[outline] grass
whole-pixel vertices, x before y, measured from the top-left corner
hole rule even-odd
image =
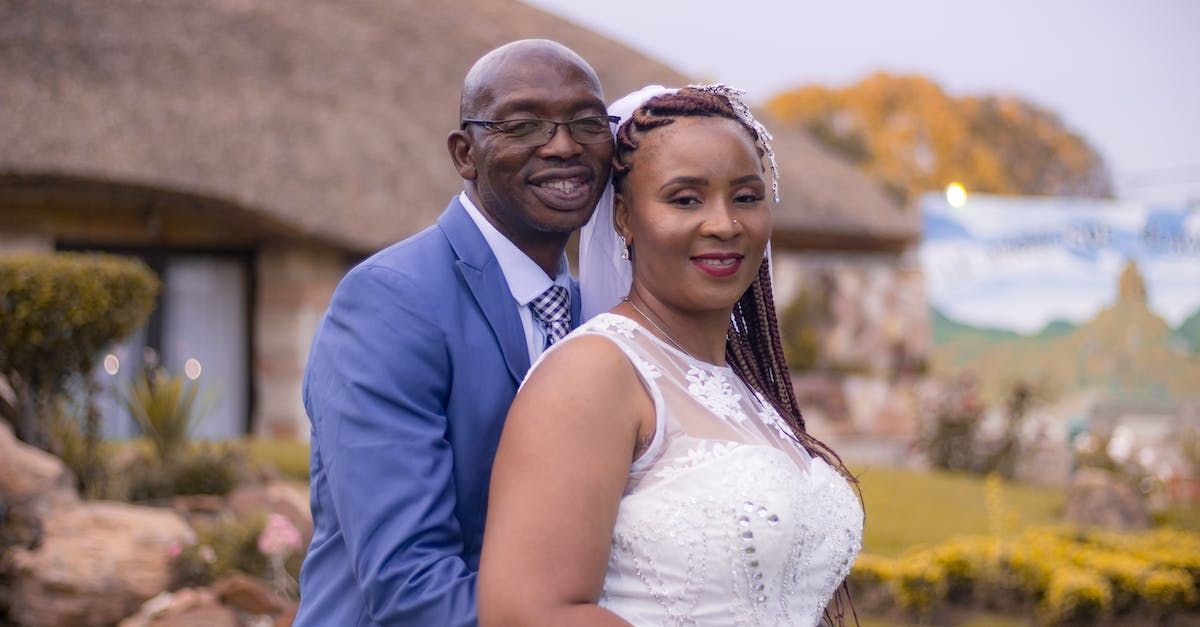
[[[888,556],[895,556],[914,546],[935,544],[955,536],[985,534],[990,531],[983,477],[932,471],[914,471],[873,467],[857,470],[864,499],[866,515],[864,552]],[[1019,527],[1057,523],[1064,501],[1064,492],[1060,489],[1034,487],[1025,485],[1006,483],[1003,488],[1003,503],[1010,516],[1014,514]]]
[[[265,439],[249,438],[243,441],[252,462],[260,466],[269,466],[275,468],[283,477],[293,480],[307,482],[309,478],[309,445],[305,442],[297,440]]]
[[[997,614],[989,612],[962,612],[958,615],[945,618],[956,627],[1029,627],[1034,624],[1031,620]],[[859,613],[860,627],[927,627],[929,623],[910,622],[908,621],[870,615],[864,615]]]
[[[307,482],[309,478],[308,470],[309,460],[309,446],[306,442],[295,440],[246,438],[239,440],[227,440],[242,446],[255,466],[271,466],[285,479]],[[147,455],[153,452],[152,444],[146,438],[137,438],[128,440],[101,442],[101,454],[108,456],[116,456],[126,449],[133,448]],[[204,441],[192,441],[188,446],[201,446]]]

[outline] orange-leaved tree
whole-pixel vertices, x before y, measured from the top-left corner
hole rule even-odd
[[[957,180],[973,191],[1003,194],[1067,195],[1102,197],[1111,195],[1111,177],[1101,156],[1084,138],[1067,128],[1056,114],[1013,96],[984,96],[952,97],[927,78],[876,73],[849,87],[838,89],[816,86],[801,87],[778,94],[766,105],[777,118],[806,130],[828,148],[861,167],[903,202]]]

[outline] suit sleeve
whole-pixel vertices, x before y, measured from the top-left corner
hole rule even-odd
[[[452,450],[446,437],[450,366],[443,331],[416,313],[423,304],[405,277],[390,269],[366,266],[351,272],[337,290],[311,358],[306,390],[318,445],[326,462],[333,505],[371,621],[387,625],[474,625],[476,620],[475,574],[462,560],[463,538],[456,517]]]

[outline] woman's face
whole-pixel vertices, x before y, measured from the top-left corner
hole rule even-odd
[[[615,199],[615,226],[633,248],[633,277],[643,294],[680,311],[698,312],[732,308],[757,276],[772,227],[760,157],[748,132],[735,120],[707,117],[680,117],[671,124],[645,133],[633,155],[632,167]]]

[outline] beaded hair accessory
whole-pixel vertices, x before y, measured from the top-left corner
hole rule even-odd
[[[689,89],[712,94],[723,97],[729,102],[737,118],[757,133],[764,152],[768,159],[772,175],[771,185],[773,198],[777,204],[780,200],[778,188],[778,172],[775,157],[770,142],[774,139],[771,134],[753,115],[742,99],[746,91],[718,83],[706,85],[688,85]]]

